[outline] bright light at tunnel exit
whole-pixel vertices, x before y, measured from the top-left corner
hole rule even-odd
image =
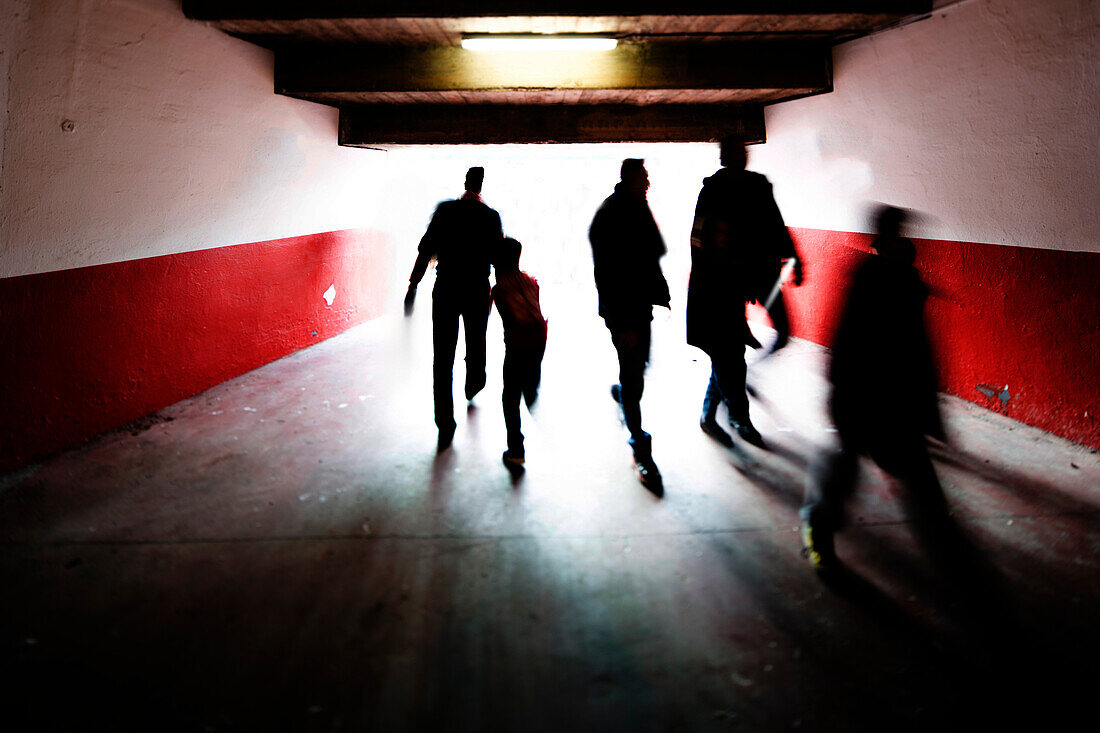
[[[488,51],[605,51],[616,49],[617,39],[604,37],[548,36],[531,36],[481,36],[464,38],[461,43],[462,47],[467,50]]]

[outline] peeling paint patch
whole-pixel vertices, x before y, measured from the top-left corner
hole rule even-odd
[[[998,392],[997,388],[984,384],[980,384],[975,387],[981,393],[990,398],[996,397],[1002,404],[1002,406],[1006,406],[1009,401],[1011,396],[1007,385],[1003,386]]]
[[[335,298],[336,292],[335,285],[334,283],[324,292],[323,297],[327,304],[327,305],[331,306]]]

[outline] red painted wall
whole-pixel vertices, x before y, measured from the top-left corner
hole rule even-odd
[[[382,234],[368,230],[345,230],[4,279],[0,281],[0,470],[10,469],[157,410],[381,314],[386,301],[391,257],[390,244]],[[336,293],[331,307],[321,296],[334,283]]]
[[[0,471],[10,469],[147,414],[381,314],[388,295],[391,249],[384,235],[368,230],[347,230],[0,280]],[[917,240],[917,264],[931,290],[928,312],[929,329],[939,358],[942,390],[1083,444],[1100,449],[1098,369],[1100,355],[1100,255],[938,240]],[[827,346],[839,315],[848,274],[870,251],[871,235],[808,229],[791,229],[807,264],[807,284],[789,292],[794,334]],[[978,390],[979,385],[997,393],[1007,384],[1010,397],[1005,403]],[[321,296],[334,283],[337,296],[330,307]]]
[[[1090,447],[1100,448],[1100,368],[1100,253],[1074,252],[937,240],[914,240],[918,253],[916,264],[931,292],[927,312],[928,329],[938,358],[941,390]],[[789,291],[794,335],[828,346],[842,306],[847,275],[870,251],[871,235],[809,229],[790,230],[807,263],[807,283]],[[997,396],[1006,385],[1009,397],[1005,403]],[[990,398],[979,386],[996,394]]]

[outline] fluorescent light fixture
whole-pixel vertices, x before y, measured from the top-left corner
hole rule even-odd
[[[494,36],[474,36],[463,38],[461,44],[464,49],[484,51],[606,51],[616,49],[617,39],[608,37],[547,35],[496,35]]]

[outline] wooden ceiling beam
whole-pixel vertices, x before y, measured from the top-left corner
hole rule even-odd
[[[792,89],[803,95],[808,89],[818,92],[831,90],[830,52],[826,44],[774,44],[714,43],[637,45],[621,44],[615,51],[559,54],[554,52],[497,54],[472,52],[456,47],[398,47],[298,48],[279,51],[275,58],[275,86],[278,93],[307,98],[322,93],[432,92],[522,90],[704,90]]]
[[[339,145],[361,147],[400,144],[586,143],[627,142],[699,142],[716,140],[725,134],[739,134],[749,142],[763,142],[765,138],[763,108],[758,105],[656,105],[646,106],[601,104],[597,105],[374,105],[342,108],[340,113]]]
[[[398,3],[386,0],[313,0],[307,3],[296,0],[183,0],[183,10],[188,17],[200,20],[261,19],[274,20],[393,17],[464,17],[523,16],[753,15],[891,14],[906,15],[930,12],[933,0],[685,0],[672,4],[655,0],[600,0],[556,2],[489,0],[404,0]]]

